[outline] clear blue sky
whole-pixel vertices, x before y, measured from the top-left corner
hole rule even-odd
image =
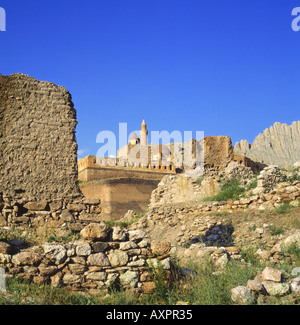
[[[84,0],[54,0],[50,1],[32,0],[1,0],[0,4],[7,12],[7,32],[0,32],[0,72],[4,75],[21,72],[41,80],[46,80],[64,86],[71,92],[79,121],[76,134],[81,156],[96,153],[99,146],[96,142],[97,133],[103,130],[110,130],[117,133],[119,122],[127,122],[129,131],[139,129],[142,119],[146,120],[149,130],[205,131],[205,135],[229,135],[234,143],[242,139],[252,142],[256,135],[277,121],[290,124],[295,120],[299,120],[300,58],[300,33],[292,30],[292,9],[300,5],[300,0],[254,0],[250,1],[232,0]]]

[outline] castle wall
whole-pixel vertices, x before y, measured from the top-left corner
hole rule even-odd
[[[89,181],[101,179],[114,178],[130,178],[153,179],[155,180],[160,179],[167,174],[174,173],[175,175],[175,170],[173,173],[169,170],[163,171],[162,169],[156,168],[157,172],[155,171],[147,170],[145,167],[144,169],[140,168],[118,168],[114,167],[108,168],[110,167],[88,167],[82,170],[79,170],[78,175],[78,179],[81,181]],[[163,167],[165,166],[160,166]],[[153,170],[153,166],[152,169]]]
[[[234,155],[234,161],[237,161],[238,163],[243,165],[247,167],[250,167],[253,171],[258,172],[262,170],[262,169],[266,167],[266,165],[261,163],[252,161],[251,159],[245,156],[242,156]]]
[[[77,123],[76,114],[70,93],[64,88],[48,82],[40,81],[23,74],[15,74],[8,76],[0,75],[0,191],[4,196],[41,199],[64,197],[71,197],[80,195],[80,190],[77,184],[78,173],[77,164],[77,145],[75,137],[75,130]]]
[[[101,198],[101,206],[102,212],[101,216],[103,220],[120,220],[128,210],[133,210],[138,213],[146,210],[149,203],[152,191],[157,187],[159,180],[148,180],[123,178],[123,179],[104,180],[97,182],[84,183],[80,185],[81,190],[84,196],[92,198]]]

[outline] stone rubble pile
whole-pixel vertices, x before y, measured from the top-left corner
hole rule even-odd
[[[148,235],[140,229],[126,232],[119,227],[109,227],[103,223],[91,223],[81,230],[81,240],[65,243],[44,243],[43,245],[22,249],[16,241],[10,242],[0,242],[0,267],[4,268],[7,276],[12,275],[38,283],[47,283],[53,286],[61,286],[68,287],[74,290],[88,290],[96,293],[105,292],[112,287],[120,287],[132,289],[137,292],[152,293],[155,289],[155,284],[150,275],[150,269],[159,267],[169,276],[171,267],[171,263],[169,255],[171,244],[167,242],[151,242]]]
[[[244,196],[238,200],[219,201],[213,202],[202,202],[203,198],[207,197],[212,187],[216,188],[220,188],[219,181],[215,182],[210,180],[204,179],[200,185],[196,180],[180,176],[165,176],[154,191],[152,193],[151,199],[147,214],[150,218],[155,215],[163,215],[167,217],[175,213],[174,207],[181,205],[181,210],[184,211],[196,210],[200,213],[211,212],[221,212],[227,210],[235,210],[248,208],[265,210],[263,209],[277,207],[285,202],[290,202],[291,205],[298,205],[300,194],[300,180],[292,180],[300,178],[300,171],[293,172],[284,172],[276,166],[268,166],[262,170],[258,176],[257,187],[247,192]],[[207,185],[210,181],[210,190],[207,189]],[[236,169],[231,166],[230,171]],[[252,183],[253,179],[251,176],[250,180]]]
[[[234,303],[240,305],[265,304],[265,300],[266,296],[271,296],[282,297],[290,293],[300,294],[300,271],[299,267],[293,269],[291,277],[287,278],[287,276],[284,272],[270,267],[266,267],[262,272],[257,272],[256,276],[253,280],[249,280],[246,286],[237,286],[231,290],[231,297]],[[298,274],[299,276],[293,277]]]
[[[287,176],[285,174],[278,166],[274,165],[270,165],[270,166],[265,167],[260,173],[257,178],[257,187],[253,190],[253,194],[258,194],[268,192],[272,190],[276,184],[284,181],[287,180]]]
[[[240,164],[234,161],[231,161],[224,170],[217,170],[211,167],[209,168],[205,168],[201,176],[195,177],[190,177],[185,174],[179,175],[165,175],[156,189],[152,193],[150,203],[151,206],[162,204],[178,203],[180,202],[184,203],[191,202],[198,202],[210,196],[217,194],[220,189],[222,184],[229,180],[235,179],[235,178],[240,180],[242,186],[248,186],[255,180],[255,176],[251,168]]]
[[[273,264],[279,264],[286,261],[288,262],[292,262],[292,258],[293,258],[292,254],[288,254],[288,249],[291,245],[295,245],[300,248],[300,231],[296,231],[296,232],[284,239],[275,244],[272,248],[268,250],[264,250],[260,249],[256,252],[256,256],[260,259],[262,260],[271,262]]]
[[[219,182],[223,183],[227,181],[228,180],[236,179],[240,180],[241,185],[243,186],[247,186],[251,184],[255,179],[255,175],[252,169],[236,162],[237,161],[231,161],[224,170],[225,171],[220,171],[216,172],[212,169],[207,169],[204,173],[204,175],[208,175],[212,178],[217,178]]]
[[[224,247],[211,246],[207,246],[203,243],[196,243],[187,248],[177,247],[173,249],[180,261],[185,263],[189,261],[196,261],[201,264],[208,260],[210,260],[220,270],[226,266],[229,262],[234,260],[239,262],[246,263],[242,257],[240,249],[234,246]]]

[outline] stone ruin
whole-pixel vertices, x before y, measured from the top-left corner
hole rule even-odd
[[[95,290],[99,293],[107,290],[118,281],[124,286],[142,292],[152,292],[156,288],[147,274],[147,259],[155,264],[155,258],[159,256],[160,260],[168,258],[168,250],[158,251],[154,248],[160,243],[152,243],[135,233],[123,231],[119,229],[107,227],[102,221],[100,199],[84,197],[78,185],[77,148],[75,130],[77,123],[76,114],[70,93],[64,88],[49,82],[39,81],[24,74],[0,75],[0,234],[0,267],[8,275],[12,275],[38,283],[67,286],[75,290]],[[66,238],[75,233],[82,235],[80,240],[66,242]],[[11,239],[15,228],[20,229],[22,234],[20,238]],[[64,244],[49,242],[50,237],[52,241],[58,238],[65,239]],[[101,229],[106,229],[105,236],[98,236]],[[170,268],[167,262],[166,271]]]
[[[77,123],[76,114],[70,93],[64,88],[49,82],[39,81],[24,74],[15,74],[8,76],[0,75],[0,159],[0,192],[6,197],[24,197],[36,200],[66,197],[78,197],[80,192],[77,182],[78,175],[77,166],[77,145],[75,135],[75,130]]]

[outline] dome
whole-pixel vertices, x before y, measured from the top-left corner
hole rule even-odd
[[[129,139],[130,140],[135,140],[139,139],[139,138],[135,132],[134,131]]]

